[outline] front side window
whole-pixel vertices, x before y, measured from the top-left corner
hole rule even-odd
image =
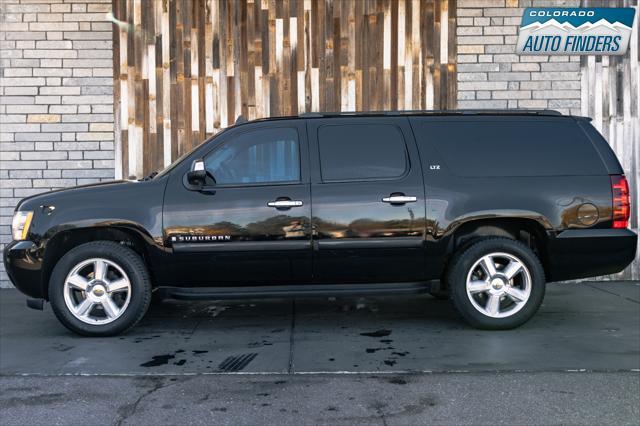
[[[264,183],[295,182],[300,180],[300,160],[298,136],[296,129],[290,128],[274,128],[270,129],[262,129],[246,132],[228,141],[204,158],[207,171],[215,180],[216,184],[247,184]]]
[[[388,124],[372,124],[352,124],[326,125],[318,128],[318,138],[322,180],[326,182],[335,181],[343,181],[398,178],[406,173],[407,165],[407,156],[405,143],[402,134],[396,126]]]

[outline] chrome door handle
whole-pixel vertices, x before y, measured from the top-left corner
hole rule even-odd
[[[284,208],[299,207],[303,205],[303,202],[300,200],[279,200],[275,201],[269,202],[266,204],[270,207],[279,208]]]
[[[397,195],[395,196],[384,197],[382,200],[384,202],[394,204],[402,204],[412,202],[416,202],[418,197],[412,196]]]

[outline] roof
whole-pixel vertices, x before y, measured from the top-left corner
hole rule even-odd
[[[304,118],[302,119],[317,118],[344,117],[412,116],[472,116],[476,115],[501,116],[547,116],[556,117],[589,118],[574,116],[565,116],[560,112],[555,110],[541,109],[457,109],[455,110],[407,110],[385,111],[364,111],[308,112],[293,116],[270,117],[251,120],[251,122]],[[235,124],[242,124],[248,122],[244,116],[239,116]]]

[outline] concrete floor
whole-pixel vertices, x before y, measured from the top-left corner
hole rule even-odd
[[[48,306],[43,313],[25,308],[23,297],[13,290],[0,290],[0,417],[18,425],[28,419],[32,423],[81,421],[64,406],[79,396],[89,406],[111,394],[111,413],[88,424],[151,423],[152,416],[165,425],[181,421],[211,421],[212,417],[193,415],[200,411],[214,415],[216,423],[279,423],[285,417],[293,423],[365,423],[410,424],[430,422],[447,423],[632,423],[640,417],[640,282],[595,282],[578,284],[550,284],[544,304],[536,316],[521,328],[512,331],[490,332],[471,329],[457,317],[448,302],[423,296],[182,302],[168,301],[154,304],[143,321],[127,335],[111,338],[84,338],[73,335],[58,323]],[[504,401],[505,395],[535,402],[529,407]],[[459,405],[462,397],[470,406]],[[109,393],[103,389],[123,389]]]
[[[0,377],[0,417],[3,425],[51,425],[55,424],[90,425],[253,425],[415,425],[428,424],[451,425],[544,425],[636,425],[640,415],[640,375],[636,373],[537,373],[398,374],[326,375],[231,375],[91,377]]]

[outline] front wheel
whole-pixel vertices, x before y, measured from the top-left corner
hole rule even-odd
[[[123,332],[134,326],[146,314],[151,298],[151,285],[148,272],[140,256],[129,248],[110,241],[98,241],[81,245],[71,250],[58,261],[51,276],[49,287],[49,297],[53,311],[62,324],[72,331],[85,336],[112,336]]]
[[[484,329],[510,329],[520,326],[531,318],[541,305],[545,291],[545,280],[543,267],[535,254],[530,248],[517,241],[505,238],[489,238],[478,241],[454,256],[448,274],[448,285],[451,290],[451,298],[455,307],[462,317],[474,327]]]

